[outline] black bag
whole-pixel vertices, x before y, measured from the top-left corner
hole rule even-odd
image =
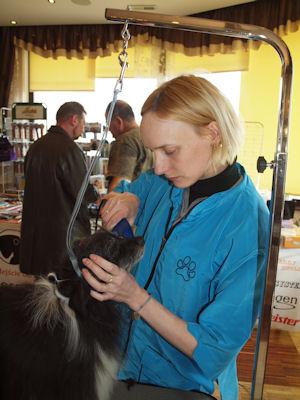
[[[14,149],[14,148],[9,141],[6,135],[2,134],[0,137],[0,161],[9,161],[14,160],[16,159],[16,155]]]

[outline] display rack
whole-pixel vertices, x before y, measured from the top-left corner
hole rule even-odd
[[[103,134],[102,129],[102,125],[98,122],[87,122],[85,125],[85,131],[83,135],[77,140],[77,144],[80,146],[84,153],[86,158],[87,166],[89,168],[96,154],[96,151],[102,138]],[[105,142],[102,149],[100,158],[94,167],[92,174],[90,178],[90,183],[94,184],[97,190],[101,194],[105,194],[107,191],[108,184],[106,180],[108,161],[109,154],[110,150],[110,144],[107,142]]]
[[[12,150],[12,154],[4,154],[0,159],[0,192],[4,192],[5,190],[14,186],[13,167],[13,161],[14,155]],[[11,126],[11,108],[3,107],[0,110],[1,117],[0,120],[0,130],[1,140],[5,141],[9,140],[9,134]]]
[[[31,144],[46,133],[46,127],[47,111],[46,106],[42,103],[14,103],[11,112],[11,125],[9,131],[10,142],[13,144],[16,156],[13,165],[13,169],[15,180],[15,186],[19,190],[24,188],[24,160],[27,152]]]

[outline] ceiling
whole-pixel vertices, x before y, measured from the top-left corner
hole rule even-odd
[[[56,25],[79,24],[97,24],[106,23],[104,14],[106,8],[126,9],[128,5],[155,5],[155,9],[150,12],[182,16],[205,11],[248,2],[252,0],[128,0],[124,1],[120,0],[55,0],[55,4],[50,4],[48,0],[0,0],[0,26],[11,26],[10,20],[16,20],[18,26],[27,25]]]

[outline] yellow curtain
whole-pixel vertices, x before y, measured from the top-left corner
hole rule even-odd
[[[188,57],[181,53],[178,53],[167,51],[166,56],[166,75],[169,77],[175,76],[182,73],[194,73],[194,74],[210,72],[244,71],[248,69],[249,55],[248,51],[241,50],[236,52],[233,54],[220,54]]]
[[[128,62],[129,66],[126,72],[126,77],[131,78],[137,77],[141,78],[155,77],[160,81],[184,73],[220,72],[225,71],[247,70],[249,53],[246,51],[237,51],[233,54],[220,54],[200,56],[187,56],[183,54],[165,50],[158,46],[145,45],[135,44],[135,46],[128,49]],[[44,58],[34,53],[30,53],[30,91],[45,90],[94,90],[94,86],[95,78],[105,78],[118,77],[120,73],[120,67],[118,59],[118,53],[114,52],[111,56],[91,59],[86,58],[82,60],[74,59],[70,60],[65,57],[59,57],[56,59]]]
[[[126,71],[126,77],[157,77],[163,73],[165,60],[162,56],[164,52],[159,46],[143,45],[136,43],[135,46],[128,49],[128,68]],[[118,77],[120,73],[120,67],[118,59],[118,53],[114,52],[111,56],[103,58],[98,57],[96,60],[95,73],[95,78]]]
[[[12,83],[10,87],[9,103],[9,107],[11,107],[13,103],[18,102],[28,102],[28,92],[29,94],[28,85],[28,52],[20,48],[16,48],[15,55],[15,59],[13,76]]]
[[[40,56],[34,53],[30,53],[30,66],[29,71],[30,75],[30,91],[47,90],[71,90],[78,91],[82,90],[87,91],[94,91],[95,75],[95,59],[84,58],[83,60],[75,59],[70,60],[65,57],[60,57],[56,59],[46,58]]]
[[[128,59],[129,67],[126,72],[126,77],[169,77],[185,73],[220,72],[241,70],[240,71],[248,70],[249,52],[245,51],[239,51],[229,54],[220,54],[200,56],[187,56],[183,54],[165,50],[157,46],[143,45],[137,44],[132,48],[128,48]],[[95,72],[95,78],[116,77],[120,74],[120,68],[118,60],[118,53],[113,53],[111,56],[103,58],[96,58]]]

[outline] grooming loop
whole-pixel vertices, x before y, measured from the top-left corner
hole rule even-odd
[[[125,72],[128,66],[128,61],[127,63],[128,55],[127,50],[130,38],[130,34],[128,28],[128,22],[125,21],[121,34],[123,41],[123,47],[118,57],[121,68],[120,74],[113,91],[113,98],[107,116],[106,124],[103,135],[94,157],[87,171],[76,199],[75,206],[74,206],[67,230],[66,243],[69,258],[78,277],[82,277],[82,274],[72,247],[72,236],[73,228],[81,206],[94,166],[101,155],[102,149],[106,140],[118,94],[122,91]]]

